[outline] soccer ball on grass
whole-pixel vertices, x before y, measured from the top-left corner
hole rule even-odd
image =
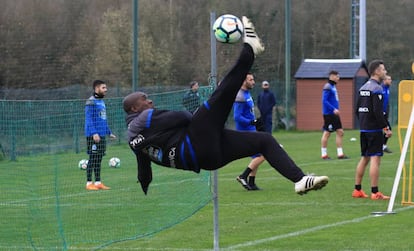
[[[85,170],[87,169],[88,161],[87,159],[83,159],[81,160],[80,160],[78,164],[78,168],[81,170]]]
[[[121,162],[119,158],[115,157],[112,157],[109,161],[108,163],[109,167],[114,168],[119,168],[121,166]]]
[[[241,37],[244,29],[241,20],[237,17],[228,13],[217,18],[213,25],[213,31],[216,38],[219,42],[226,43],[234,43],[238,41]]]

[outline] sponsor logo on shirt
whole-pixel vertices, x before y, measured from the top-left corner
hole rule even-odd
[[[360,96],[370,96],[371,92],[369,91],[360,91]]]
[[[134,138],[131,140],[130,139],[129,145],[133,148],[135,149],[136,145],[137,146],[145,140],[145,137],[141,134],[138,135]]]

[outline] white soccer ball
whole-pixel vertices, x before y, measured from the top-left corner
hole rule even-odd
[[[349,139],[351,140],[349,141],[357,141],[357,139],[353,137]]]
[[[78,168],[82,170],[86,170],[87,169],[88,161],[87,159],[83,159],[81,160],[80,160],[78,164]]]
[[[115,157],[112,157],[109,161],[108,163],[109,167],[114,168],[119,168],[121,166],[121,162],[119,158]]]
[[[234,43],[238,41],[241,37],[243,33],[244,28],[242,23],[240,19],[237,17],[228,13],[217,18],[213,25],[213,31],[216,38],[219,42],[226,43]]]

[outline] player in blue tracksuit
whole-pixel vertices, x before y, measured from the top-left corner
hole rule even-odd
[[[96,93],[89,98],[86,102],[85,111],[85,136],[90,137],[96,134],[103,136],[112,134],[107,122],[106,109],[105,104],[103,100],[103,97]]]
[[[237,94],[234,105],[233,104],[234,112],[234,116],[235,126],[236,130],[249,131],[257,131],[254,123],[255,119],[254,108],[254,102],[250,93],[250,89],[254,87],[254,80],[253,75],[249,73],[246,78],[245,82],[246,81],[250,82],[249,87],[242,87]]]
[[[382,86],[383,90],[383,106],[384,116],[388,124],[388,127],[392,130],[391,126],[389,122],[389,101],[390,91],[390,87],[392,84],[392,80],[391,76],[387,75],[384,80],[381,86]],[[387,136],[384,134],[384,140],[383,147],[383,151],[387,153],[392,153],[392,151],[388,148],[387,144],[389,137],[385,137]]]
[[[86,187],[87,190],[97,190],[101,189],[105,190],[110,189],[101,182],[101,163],[106,151],[106,135],[108,135],[112,138],[117,138],[112,133],[108,125],[107,119],[106,108],[105,104],[103,100],[107,92],[107,88],[105,82],[96,79],[93,83],[94,94],[86,101],[85,110],[85,133],[87,144],[87,152],[89,156],[89,159],[86,171],[87,182]],[[95,182],[92,181],[92,172],[95,177]]]
[[[246,17],[242,17],[244,27],[243,42],[243,48],[236,63],[223,79],[207,101],[202,104],[196,113],[192,114],[187,111],[160,110],[155,108],[151,100],[144,92],[134,92],[125,97],[123,101],[123,108],[127,115],[126,120],[128,131],[129,145],[136,157],[137,162],[138,180],[144,193],[147,194],[149,186],[152,180],[152,162],[167,167],[198,172],[202,169],[207,170],[216,170],[235,160],[261,153],[273,168],[289,180],[295,183],[295,191],[299,194],[303,194],[310,190],[320,189],[328,183],[328,177],[322,176],[305,175],[271,135],[263,132],[252,132],[238,131],[225,128],[226,121],[231,111],[236,96],[254,61],[255,56],[262,52],[264,48],[254,29],[253,25]]]
[[[332,132],[336,132],[336,139],[337,155],[338,159],[346,159],[348,158],[343,152],[342,144],[344,132],[341,121],[340,117],[339,102],[339,98],[336,86],[340,78],[339,73],[333,70],[329,72],[329,78],[328,82],[324,85],[322,95],[322,110],[324,122],[323,127],[323,133],[321,139],[321,158],[327,160],[325,159],[329,159],[327,148],[328,144],[328,140]]]
[[[251,95],[250,90],[254,88],[255,82],[253,74],[248,73],[237,95],[233,106],[234,112],[234,116],[235,126],[236,130],[244,131],[256,132],[257,121],[254,112],[254,102]],[[257,170],[260,164],[264,162],[264,157],[260,154],[256,154],[252,156],[252,159],[243,173],[236,177],[236,179],[245,189],[250,190],[261,190],[255,183],[255,181]]]

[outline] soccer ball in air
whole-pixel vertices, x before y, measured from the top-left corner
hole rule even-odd
[[[82,170],[86,170],[87,169],[88,161],[87,159],[83,159],[81,160],[80,160],[78,164],[78,168]]]
[[[213,31],[216,38],[219,42],[226,43],[234,43],[238,41],[241,37],[244,29],[241,20],[237,17],[228,13],[217,18],[213,25]]]
[[[121,166],[121,162],[119,158],[115,157],[114,157],[110,159],[108,163],[109,165],[109,167],[114,168],[119,168]]]

